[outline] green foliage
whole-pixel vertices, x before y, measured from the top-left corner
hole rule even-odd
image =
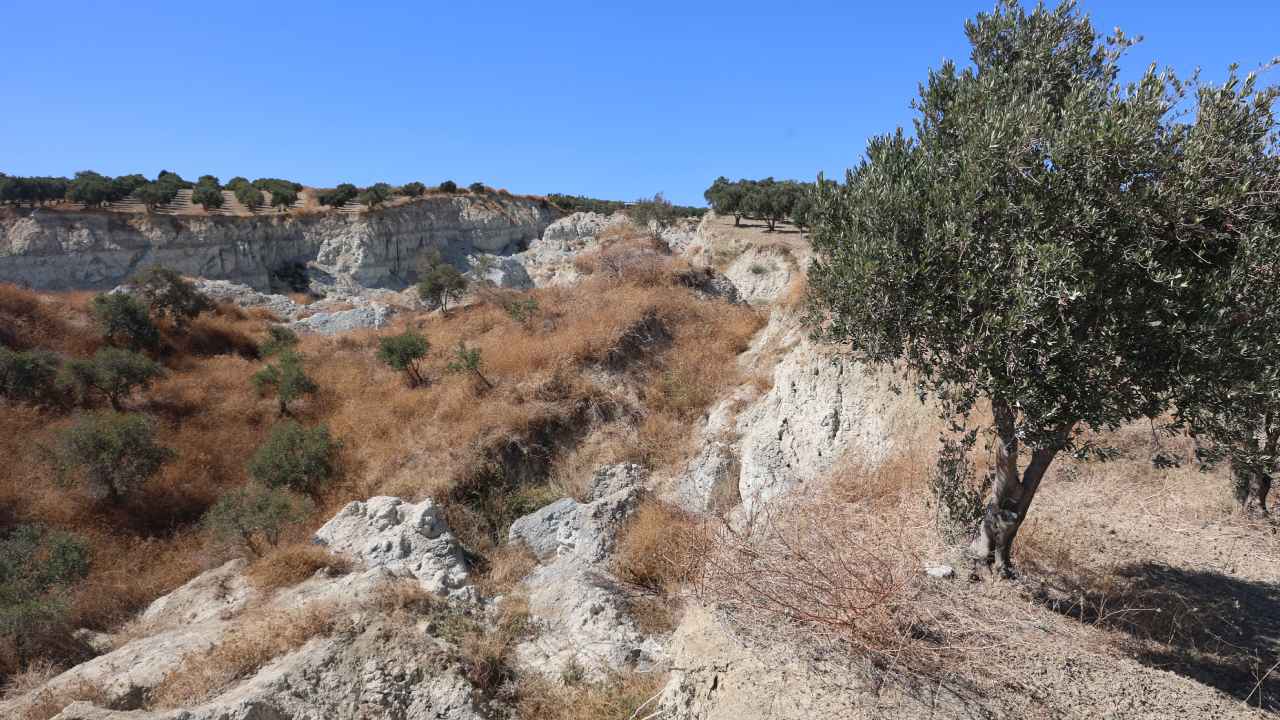
[[[968,452],[976,438],[975,434],[969,433],[959,442],[944,439],[934,470],[929,477],[929,486],[935,507],[937,528],[944,542],[954,545],[969,541],[976,532],[984,513],[984,495],[975,480],[974,468],[968,457]]]
[[[303,188],[301,184],[278,178],[260,178],[253,181],[251,185],[255,191],[265,191],[269,194],[271,206],[282,210],[286,209],[298,200],[298,195]],[[249,206],[241,196],[242,190],[247,185],[243,184],[237,184],[237,188],[232,188],[241,202]],[[248,190],[243,191],[245,197],[249,195]],[[259,192],[257,197],[261,198],[261,193]],[[228,187],[232,187],[229,182]]]
[[[177,189],[189,189],[193,187],[192,183],[185,180],[178,174],[167,170],[162,170],[158,173],[156,182],[160,184],[171,186]]]
[[[1180,159],[1202,170],[1187,181],[1185,218],[1195,218],[1194,224],[1184,222],[1179,235],[1205,254],[1206,263],[1191,280],[1208,286],[1191,330],[1180,334],[1184,344],[1179,363],[1178,388],[1174,404],[1180,421],[1196,435],[1203,461],[1230,460],[1241,506],[1255,499],[1265,512],[1265,492],[1280,457],[1280,332],[1280,204],[1256,201],[1258,197],[1280,197],[1280,164],[1276,144],[1277,122],[1273,111],[1280,89],[1257,89],[1255,75],[1240,80],[1233,72],[1223,85],[1199,88],[1197,121],[1190,131]]]
[[[262,201],[262,195],[260,190],[243,177],[236,177],[229,181],[226,186],[243,206],[252,211],[261,205]]]
[[[16,351],[0,346],[0,397],[12,403],[26,403],[35,405],[56,404],[62,399],[58,379],[61,360],[56,354],[44,350]]]
[[[420,182],[415,181],[413,182],[407,183],[399,188],[399,194],[409,197],[418,197],[423,195],[426,190],[426,186]]]
[[[95,319],[108,341],[135,350],[154,349],[159,346],[160,334],[149,316],[148,309],[138,299],[127,293],[108,293],[95,296],[91,302],[91,309]]]
[[[409,328],[403,334],[381,338],[377,358],[394,369],[404,372],[411,387],[425,384],[425,379],[421,371],[421,360],[429,353],[430,346],[426,337]]]
[[[474,182],[467,187],[469,191],[474,194],[481,194],[485,193],[488,189],[484,183],[478,181]]]
[[[656,239],[660,239],[663,233],[672,223],[677,218],[673,206],[660,192],[649,198],[641,199],[628,206],[626,211],[633,224],[649,233]]]
[[[93,171],[82,171],[76,173],[75,178],[70,182],[66,192],[66,198],[71,201],[81,203],[88,207],[96,207],[115,199],[119,199],[116,192],[117,186],[114,186],[111,179]]]
[[[258,483],[252,483],[222,495],[201,520],[204,527],[216,544],[248,551],[258,558],[265,554],[265,546],[276,547],[282,532],[289,526],[304,521],[314,508],[313,503],[307,498],[298,496],[283,488],[268,487]]]
[[[327,427],[323,425],[309,428],[291,420],[286,420],[274,426],[266,442],[255,451],[248,465],[249,472],[254,480],[269,488],[286,488],[315,495],[335,474],[338,444],[330,438]]]
[[[192,283],[173,270],[157,265],[153,265],[134,276],[129,282],[147,302],[152,316],[167,318],[179,328],[184,328],[188,321],[201,313],[213,309],[213,304],[208,297],[198,291]]]
[[[156,442],[152,423],[143,415],[112,412],[97,412],[78,416],[72,426],[61,433],[54,454],[59,476],[64,479],[79,479],[96,492],[102,493],[117,504],[134,488],[151,478],[173,455],[172,451]]]
[[[252,376],[251,381],[257,391],[262,395],[274,390],[278,401],[280,416],[288,415],[289,404],[305,395],[310,395],[317,390],[316,384],[304,371],[301,355],[290,349],[280,351],[277,363],[268,365]]]
[[[101,393],[116,411],[122,410],[122,402],[136,390],[147,388],[153,380],[162,375],[162,367],[144,355],[119,348],[107,347],[98,350],[91,359],[74,359],[66,364],[66,373],[78,397],[82,398],[91,391]]]
[[[24,524],[13,527],[0,540],[0,636],[9,639],[17,649],[19,664],[24,663],[31,648],[40,636],[64,623],[68,607],[69,588],[87,575],[89,567],[89,547],[83,539],[73,534],[49,529],[39,525]]]
[[[252,185],[260,190],[271,192],[276,188],[285,189],[294,193],[300,192],[304,187],[302,184],[287,180],[278,178],[258,178],[253,181]]]
[[[419,281],[417,286],[420,299],[439,307],[447,312],[449,302],[460,297],[468,286],[467,278],[456,268],[444,260],[438,249],[432,248],[421,256],[418,263]]]
[[[356,197],[356,201],[367,206],[372,209],[378,207],[388,201],[394,194],[394,188],[386,183],[377,183],[363,191]]]
[[[529,297],[511,297],[503,300],[501,304],[502,309],[514,320],[522,324],[527,324],[537,313],[539,309],[539,305],[536,299]]]
[[[221,187],[216,177],[211,175],[205,175],[200,177],[195,186],[192,195],[192,202],[200,205],[207,211],[222,207],[224,203]]]
[[[468,348],[464,341],[460,340],[454,352],[454,360],[447,364],[446,370],[452,373],[470,373],[487,389],[492,389],[493,385],[483,373],[483,358],[479,348]]]
[[[353,200],[360,194],[359,188],[349,183],[342,183],[332,190],[319,193],[318,197],[318,201],[323,205],[331,207],[340,207]]]
[[[261,357],[268,357],[284,351],[289,351],[296,347],[299,341],[297,334],[285,325],[273,325],[268,328],[268,338],[258,347]]]
[[[458,192],[458,186],[453,180],[447,180],[440,183],[437,188],[438,191],[451,194]]]
[[[135,189],[133,194],[136,199],[144,204],[148,210],[154,210],[157,206],[171,202],[177,194],[178,188],[172,185],[155,182],[149,182]]]
[[[1197,113],[1178,115],[1187,86],[1170,72],[1151,68],[1129,86],[1118,83],[1118,61],[1131,43],[1122,34],[1102,39],[1073,3],[1027,10],[1012,0],[966,24],[974,66],[962,69],[947,61],[920,88],[913,135],[900,131],[870,140],[865,159],[840,185],[818,184],[812,241],[816,255],[810,274],[814,322],[827,338],[848,343],[872,361],[898,364],[912,374],[920,393],[937,397],[948,414],[962,419],[984,398],[991,403],[999,454],[997,487],[983,532],[998,528],[1005,553],[1054,454],[1078,446],[1074,432],[1086,427],[1102,431],[1164,411],[1188,367],[1200,368],[1186,344],[1202,342],[1206,314],[1216,313],[1214,289],[1260,212],[1250,194],[1253,168],[1274,168],[1269,107],[1274,98],[1243,92],[1234,78],[1226,87],[1200,90]],[[1019,442],[1033,449],[1026,475],[1017,470]]]
[[[806,227],[810,224],[813,207],[814,184],[791,181],[777,181],[770,177],[759,180],[740,180],[731,182],[722,175],[703,194],[717,214],[734,216],[736,225],[746,216],[764,220],[770,231],[775,231],[777,222],[788,218],[799,227]]]

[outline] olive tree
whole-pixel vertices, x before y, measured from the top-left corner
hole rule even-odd
[[[441,308],[443,312],[447,312],[449,302],[460,297],[469,285],[467,278],[456,268],[445,260],[439,251],[433,248],[422,255],[418,263],[419,280],[417,287],[420,298]]]
[[[404,372],[411,388],[426,384],[426,380],[422,372],[421,363],[430,348],[427,337],[409,328],[402,334],[381,338],[377,358],[393,369]]]
[[[72,585],[85,577],[89,569],[89,548],[87,543],[77,535],[32,524],[16,525],[0,536],[0,637],[11,639],[20,667],[30,659],[31,651],[43,633],[63,625],[69,608],[69,590]]]
[[[310,395],[318,389],[316,384],[304,371],[301,355],[290,349],[280,351],[277,363],[268,365],[252,376],[251,381],[257,391],[263,395],[273,390],[276,394],[280,416],[289,415],[289,404],[305,395]]]
[[[154,476],[173,455],[172,451],[156,442],[153,424],[144,415],[113,412],[99,412],[79,416],[71,426],[60,434],[54,453],[55,465],[62,480],[79,479],[96,492],[103,494],[113,503],[120,503],[132,489]]]
[[[147,302],[152,316],[168,318],[177,328],[182,328],[191,320],[203,312],[213,309],[213,304],[209,298],[198,290],[194,284],[173,270],[156,264],[144,270],[131,278],[130,283]]]
[[[661,239],[662,233],[671,226],[676,216],[672,203],[665,198],[660,192],[649,198],[643,198],[628,206],[627,214],[633,224],[648,233],[655,239]]]
[[[286,489],[269,487],[256,482],[229,492],[218,499],[201,520],[204,528],[216,544],[246,550],[255,557],[262,557],[269,547],[277,546],[282,532],[289,526],[305,520],[313,508],[311,501],[304,497],[298,497]]]
[[[148,310],[138,299],[127,293],[116,292],[96,295],[91,302],[91,312],[108,341],[126,346],[133,350],[154,349],[160,344],[160,334],[150,317]]]
[[[270,436],[254,453],[247,467],[252,478],[266,487],[290,489],[311,494],[319,492],[336,473],[336,457],[339,444],[331,438],[326,426],[307,427],[291,420],[286,420],[273,427]]]
[[[1179,418],[1197,436],[1202,460],[1230,460],[1235,493],[1242,510],[1254,504],[1265,514],[1272,473],[1280,459],[1280,307],[1280,159],[1273,108],[1280,91],[1273,87],[1259,92],[1255,75],[1239,80],[1234,74],[1224,85],[1200,89],[1197,122],[1189,131],[1184,155],[1203,169],[1189,180],[1188,196],[1200,200],[1190,206],[1197,222],[1181,231],[1181,235],[1198,234],[1198,244],[1213,248],[1218,272],[1197,275],[1202,282],[1211,282],[1199,321],[1185,334],[1186,344],[1180,359],[1180,388],[1175,404]]]
[[[76,391],[77,396],[82,398],[91,391],[99,393],[108,400],[113,410],[120,411],[124,400],[136,390],[148,387],[151,382],[162,375],[162,369],[159,364],[144,355],[119,348],[108,347],[98,350],[92,358],[71,360],[65,367],[66,375]]]
[[[1112,429],[1137,418],[1155,416],[1168,406],[1187,332],[1205,310],[1205,277],[1222,262],[1214,238],[1196,230],[1197,219],[1212,200],[1199,194],[1214,186],[1211,142],[1190,142],[1198,134],[1231,133],[1202,117],[1191,127],[1173,114],[1186,88],[1173,74],[1150,69],[1130,85],[1117,82],[1117,63],[1131,42],[1119,33],[1102,39],[1072,2],[1025,11],[1016,0],[1008,0],[966,24],[973,65],[962,70],[950,62],[931,72],[921,88],[913,134],[899,131],[870,140],[864,160],[837,186],[819,180],[814,212],[811,322],[830,340],[846,342],[870,360],[906,368],[921,394],[937,397],[945,414],[963,424],[980,401],[990,405],[996,464],[986,512],[969,550],[977,559],[1010,573],[1011,546],[1051,462],[1064,450],[1088,452],[1080,431]],[[1235,147],[1230,137],[1215,137],[1219,152]],[[1020,470],[1023,447],[1030,462]]]

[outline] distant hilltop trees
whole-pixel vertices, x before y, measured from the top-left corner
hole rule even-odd
[[[568,213],[581,212],[592,212],[607,215],[623,210],[644,200],[631,203],[620,201],[598,199],[582,196],[552,193],[547,195],[546,199],[556,207]],[[670,209],[675,217],[700,217],[707,212],[706,208],[687,206],[671,205]]]
[[[762,220],[767,224],[769,232],[775,230],[777,222],[786,220],[803,229],[809,227],[814,205],[815,184],[787,180],[779,181],[771,177],[760,180],[743,179],[732,181],[722,175],[705,191],[704,196],[711,207],[720,215],[732,215],[737,226],[743,217]]]
[[[112,177],[88,170],[76,173],[73,178],[0,175],[0,205],[36,207],[67,202],[80,204],[88,208],[98,208],[128,200],[141,204],[149,212],[175,201],[181,190],[191,190],[191,203],[211,212],[223,208],[227,201],[224,191],[234,197],[246,210],[253,211],[268,207],[284,210],[294,206],[302,196],[304,185],[287,179],[235,177],[223,184],[214,175],[203,175],[195,182],[187,181],[175,172],[161,171],[153,181],[140,174]],[[372,208],[380,207],[398,197],[416,198],[429,194],[493,194],[511,196],[506,190],[495,190],[480,182],[471,183],[465,190],[452,180],[445,180],[433,188],[416,181],[397,186],[382,182],[363,188],[344,182],[333,189],[313,189],[312,194],[320,206],[337,208],[352,202]],[[606,203],[578,198],[583,202]]]

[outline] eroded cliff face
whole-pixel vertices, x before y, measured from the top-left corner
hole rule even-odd
[[[414,269],[417,256],[426,248],[437,247],[448,257],[457,258],[473,252],[512,253],[523,249],[559,217],[554,209],[533,200],[491,196],[433,196],[403,206],[360,214],[326,213],[245,218],[221,217],[186,217],[98,212],[73,212],[42,209],[9,211],[0,215],[0,282],[13,282],[39,289],[101,289],[118,285],[140,267],[158,263],[189,275],[236,281],[262,290],[269,286],[271,271],[289,262],[309,263],[319,282],[341,286],[404,287]]]

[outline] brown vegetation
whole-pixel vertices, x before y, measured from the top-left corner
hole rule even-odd
[[[296,585],[323,570],[335,575],[349,573],[351,566],[350,561],[335,555],[323,546],[307,543],[296,543],[289,545],[281,546],[256,561],[248,568],[247,577],[258,588],[264,590],[272,590]]]

